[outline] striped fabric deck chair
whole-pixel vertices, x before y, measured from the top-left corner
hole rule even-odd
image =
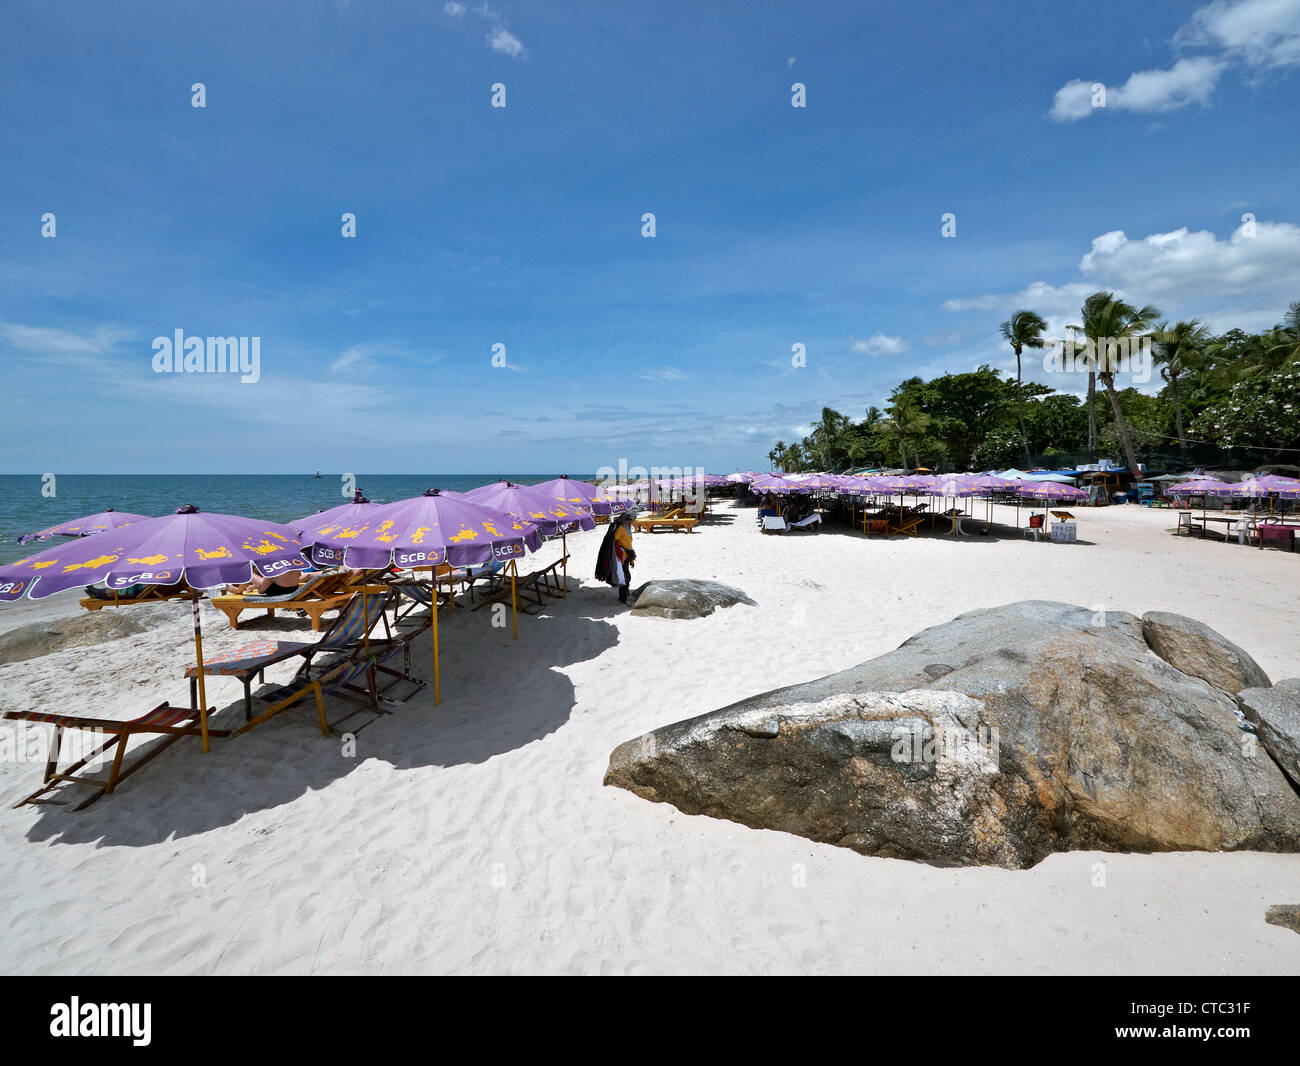
[[[268,640],[260,640],[203,660],[205,673],[238,678],[243,684],[245,719],[251,719],[252,703],[251,686],[254,678],[264,681],[264,668],[301,655],[305,661],[298,674],[310,673],[313,660],[318,655],[347,654],[357,647],[364,645],[367,637],[382,621],[385,636],[392,637],[385,613],[392,592],[385,586],[365,586],[353,594],[336,619],[317,642],[311,643]],[[184,675],[190,680],[191,704],[197,705],[197,666],[190,665]]]
[[[342,723],[361,713],[368,711],[380,715],[389,713],[378,706],[374,682],[375,662],[373,658],[362,655],[354,658],[347,658],[330,665],[319,677],[298,676],[290,683],[259,694],[256,698],[269,702],[270,706],[236,730],[234,735],[242,734],[286,710],[308,697],[314,697],[321,734],[327,736]],[[326,717],[324,698],[326,694],[335,695],[358,706],[354,710],[332,723]],[[359,685],[359,681],[366,681],[365,686]]]
[[[564,594],[560,570],[567,564],[567,555],[545,567],[525,575],[517,576],[514,583],[518,609],[528,615],[546,607],[546,597],[559,598]],[[512,585],[509,573],[503,570],[497,574],[484,600],[472,609],[477,611],[498,602],[510,603]]]
[[[49,724],[55,727],[40,789],[14,804],[15,808],[30,803],[64,803],[69,801],[45,797],[47,793],[63,784],[90,785],[92,793],[71,809],[78,811],[88,806],[102,796],[113,793],[118,784],[185,736],[200,736],[199,713],[196,708],[174,707],[165,701],[141,716],[127,721],[42,712],[7,712],[4,719]],[[73,729],[112,735],[87,755],[60,771],[57,764],[65,730]],[[133,737],[159,735],[160,741],[124,769],[124,757],[128,743]],[[89,764],[96,761],[116,744],[116,749],[107,778],[94,778],[77,773]],[[227,736],[230,732],[208,728],[209,736]]]

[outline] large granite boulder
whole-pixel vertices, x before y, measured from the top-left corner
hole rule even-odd
[[[0,635],[0,664],[24,661],[72,648],[90,646],[143,632],[188,617],[165,604],[109,608],[57,619],[24,624]]]
[[[1247,719],[1253,724],[1263,747],[1296,785],[1300,789],[1300,679],[1285,679],[1268,688],[1246,688],[1239,693],[1238,702]]]
[[[892,652],[828,677],[764,694],[697,718],[667,726],[619,746],[611,757],[605,781],[683,810],[794,833],[871,854],[948,863],[1029,867],[1054,851],[1081,849],[1124,851],[1205,850],[1300,850],[1300,798],[1268,756],[1240,726],[1234,697],[1178,669],[1150,649],[1138,617],[1053,603],[1029,601],[975,612],[919,633]]]
[[[632,610],[638,613],[676,619],[706,617],[718,608],[739,604],[756,605],[744,592],[731,586],[713,581],[697,579],[651,580],[636,590],[632,598]]]
[[[1248,687],[1268,687],[1270,683],[1267,675],[1247,652],[1203,623],[1189,617],[1166,612],[1147,612],[1142,617],[1142,632],[1148,644],[1159,656],[1184,673],[1200,678],[1223,691],[1234,694]]]

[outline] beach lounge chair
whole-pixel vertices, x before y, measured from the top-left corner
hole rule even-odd
[[[248,610],[265,610],[272,619],[277,610],[302,610],[310,616],[312,631],[320,631],[323,614],[327,611],[337,609],[347,602],[357,585],[370,575],[365,572],[351,572],[316,575],[291,593],[275,596],[244,594],[227,594],[212,596],[210,602],[227,616],[232,629],[239,629],[239,615]]]
[[[135,587],[135,591],[125,590],[130,595],[125,595],[108,590],[94,590],[93,594],[79,600],[79,605],[91,612],[107,607],[125,606],[156,602],[160,603],[189,598],[194,595],[194,590],[182,582],[175,586],[147,585]]]
[[[918,528],[925,521],[926,517],[919,508],[911,511],[904,510],[895,518],[890,527],[890,532],[916,536]]]
[[[793,530],[797,529],[819,531],[822,520],[822,515],[815,511],[799,519],[788,523],[788,529]]]
[[[241,734],[266,721],[309,697],[314,697],[321,734],[327,736],[343,722],[366,710],[379,715],[389,713],[378,706],[375,682],[376,658],[365,654],[337,661],[318,677],[297,677],[288,684],[260,694],[258,698],[267,700],[271,706],[236,730],[235,735]],[[356,705],[356,709],[332,723],[326,717],[324,699],[326,694],[335,695]],[[368,682],[364,688],[356,683],[364,679]]]
[[[695,526],[699,524],[701,519],[679,515],[660,517],[655,515],[633,521],[633,529],[638,532],[656,532],[662,529],[674,531],[682,530],[688,533],[692,532]]]
[[[358,646],[363,648],[369,635],[382,622],[387,639],[393,638],[384,612],[392,594],[386,586],[366,586],[355,592],[320,640],[311,643],[279,641],[267,639],[256,641],[203,661],[205,675],[237,677],[243,684],[245,720],[251,720],[252,700],[251,687],[254,677],[263,682],[266,667],[299,656],[303,657],[305,668],[309,673],[314,657],[324,654],[351,654]],[[190,665],[184,675],[190,679],[191,707],[197,704],[197,665]]]
[[[762,520],[762,531],[764,534],[785,533],[788,529],[785,519],[779,515],[773,516],[765,516]]]
[[[112,793],[120,782],[144,766],[164,750],[185,736],[201,736],[198,710],[194,708],[171,707],[166,701],[138,717],[127,721],[96,718],[86,716],[37,712],[7,712],[5,719],[52,724],[55,728],[40,789],[14,804],[15,808],[30,803],[61,803],[66,801],[44,797],[46,793],[64,784],[88,785],[93,789],[93,793],[71,809],[81,810],[104,795]],[[83,758],[60,771],[57,764],[64,732],[71,729],[111,734],[109,738]],[[124,757],[128,743],[133,737],[154,735],[164,738],[124,769]],[[77,773],[115,745],[116,749],[107,778],[93,778]],[[209,736],[227,736],[228,731],[208,729]]]
[[[515,594],[519,610],[529,615],[546,606],[546,595],[555,598],[564,595],[560,571],[570,557],[566,556],[545,567],[515,578]],[[509,573],[503,570],[496,575],[490,588],[483,601],[472,609],[477,611],[494,603],[511,601],[511,579]]]

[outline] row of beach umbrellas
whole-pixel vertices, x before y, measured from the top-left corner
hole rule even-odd
[[[209,749],[199,592],[306,568],[342,565],[354,569],[435,570],[438,566],[471,567],[497,562],[508,565],[513,583],[517,559],[541,546],[541,536],[594,527],[593,513],[617,507],[590,484],[563,478],[529,487],[502,482],[464,493],[431,489],[422,496],[387,504],[372,504],[358,493],[351,503],[286,524],[220,513],[205,513],[187,504],[172,514],[154,518],[112,511],[67,522],[24,538],[24,542],[62,537],[60,544],[0,568],[0,603],[29,598],[34,600],[99,583],[116,592],[140,584],[183,587],[191,593],[200,717],[204,751]],[[432,624],[435,659],[435,701],[440,700],[436,596]]]

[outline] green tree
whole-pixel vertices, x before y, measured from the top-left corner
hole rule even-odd
[[[1180,381],[1183,376],[1204,366],[1209,336],[1204,326],[1196,318],[1189,321],[1180,321],[1170,328],[1165,322],[1157,326],[1153,335],[1155,364],[1159,367],[1162,377],[1168,384],[1175,410],[1175,424],[1182,461],[1186,462],[1186,437],[1184,429],[1183,404]]]
[[[1017,418],[1020,435],[1026,446],[1025,457],[1029,457],[1023,414],[1024,399],[1021,392],[1022,380],[1022,353],[1025,348],[1040,349],[1044,347],[1043,332],[1046,328],[1046,323],[1040,316],[1030,310],[1019,310],[1000,325],[1000,334],[1011,345],[1016,357],[1016,380]]]
[[[1160,312],[1153,306],[1149,305],[1138,308],[1119,299],[1110,291],[1099,291],[1086,298],[1082,308],[1082,325],[1075,327],[1085,334],[1094,361],[1089,373],[1090,433],[1090,449],[1095,453],[1096,444],[1095,397],[1095,380],[1100,379],[1106,388],[1114,416],[1118,436],[1131,472],[1137,476],[1137,456],[1116,392],[1114,378],[1116,370],[1114,344],[1121,341],[1132,341],[1148,334]]]

